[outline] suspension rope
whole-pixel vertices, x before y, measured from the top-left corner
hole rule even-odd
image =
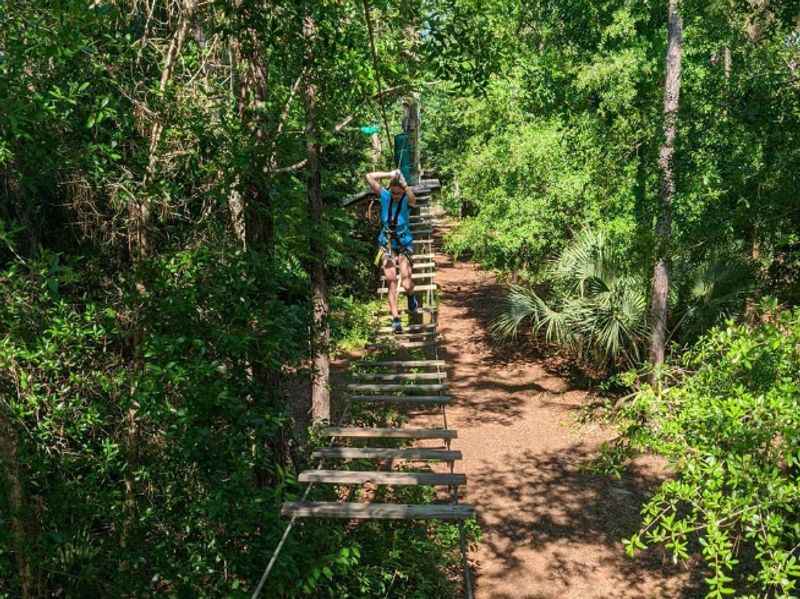
[[[293,528],[297,518],[297,514],[293,514],[282,536],[269,561],[253,594],[250,599],[259,599],[265,583],[281,552],[290,533]],[[345,407],[337,420],[337,426],[343,423],[350,410],[350,402],[346,402]],[[305,501],[315,484],[311,481],[306,488],[300,501]],[[320,459],[316,469],[321,470],[324,463],[324,459]],[[329,442],[328,447],[332,446],[336,442],[333,436]]]
[[[380,107],[388,143],[390,146],[395,166],[400,166],[396,164],[397,158],[389,127],[383,95],[381,79],[378,68],[379,65],[374,36],[374,31],[370,13],[369,0],[363,0],[364,14],[369,36],[373,67],[378,93],[378,100]]]

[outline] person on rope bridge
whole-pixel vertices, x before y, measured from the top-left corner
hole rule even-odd
[[[372,191],[380,198],[382,227],[377,239],[380,247],[380,258],[388,290],[388,303],[392,319],[391,328],[393,333],[402,333],[402,326],[397,307],[398,286],[398,269],[402,278],[402,283],[407,295],[409,314],[415,314],[420,306],[414,291],[414,284],[412,276],[413,238],[410,227],[410,207],[416,206],[416,198],[412,190],[407,184],[403,175],[399,169],[389,172],[371,172],[366,175],[366,179]],[[381,186],[381,179],[390,179],[388,189]]]

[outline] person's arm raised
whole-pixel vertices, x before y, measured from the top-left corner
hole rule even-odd
[[[408,204],[411,208],[416,206],[416,197],[411,187],[407,183],[401,171],[399,169],[392,172],[392,177],[398,179],[400,184],[403,188],[408,200]]]
[[[411,187],[407,185],[404,188],[407,195],[408,200],[408,204],[411,208],[416,206],[416,197]]]
[[[392,176],[392,172],[385,172],[378,171],[374,172],[370,172],[365,175],[366,180],[371,190],[377,195],[379,195],[382,187],[380,180]]]

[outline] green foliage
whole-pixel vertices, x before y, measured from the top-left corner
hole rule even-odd
[[[701,553],[709,571],[707,597],[720,597],[740,592],[760,596],[795,597],[800,583],[800,565],[795,551],[800,541],[798,467],[800,456],[800,310],[776,312],[774,308],[764,313],[763,323],[755,326],[738,325],[731,322],[710,332],[683,358],[684,379],[658,396],[650,387],[641,392],[626,411],[631,448],[657,451],[668,458],[675,478],[664,483],[645,506],[643,529],[627,542],[631,552],[650,544],[659,544],[670,550],[676,560],[686,560],[696,550]]]
[[[379,110],[372,98],[379,88],[372,65],[360,3],[264,1],[155,3],[9,0],[0,7],[0,362],[0,595],[248,597],[283,531],[280,504],[301,490],[294,477],[314,439],[306,434],[310,309],[310,240],[321,241],[331,294],[333,343],[347,346],[364,339],[376,282],[371,264],[374,231],[335,205],[363,185],[362,173],[370,166],[368,141],[355,129],[338,127],[348,116],[352,122],[377,122]],[[449,527],[398,529],[390,560],[381,527],[349,528],[338,521],[307,525],[283,555],[282,569],[268,584],[285,596],[320,596],[331,587],[358,597],[368,595],[399,573],[392,592],[453,594],[447,573],[457,554]],[[383,2],[371,8],[378,35],[379,70],[391,119],[399,123],[399,101],[419,71],[419,47],[405,32],[420,10],[417,2]],[[307,157],[305,84],[316,88],[316,126],[321,133],[323,194],[327,204],[322,227],[309,226],[306,170],[295,166]],[[302,35],[307,15],[318,26],[311,40]],[[26,579],[20,556],[30,564],[32,581]]]
[[[277,298],[277,292],[299,293],[303,282],[265,270],[264,262],[234,251],[213,252],[205,249],[177,254],[152,267],[143,317],[142,370],[132,369],[124,357],[134,325],[127,305],[130,299],[113,288],[97,290],[75,270],[76,264],[62,264],[57,257],[33,263],[30,270],[16,266],[2,274],[0,373],[4,413],[25,435],[20,437],[28,486],[54,507],[38,515],[41,537],[31,550],[47,575],[47,585],[70,594],[120,595],[130,591],[225,595],[250,584],[273,535],[258,534],[257,522],[278,534],[280,520],[264,516],[275,511],[292,476],[284,467],[287,418],[255,373],[303,359],[305,348],[302,338],[308,310],[299,302],[284,303]],[[132,480],[139,517],[130,520],[124,481]],[[78,287],[85,291],[82,303],[72,303],[65,295]],[[111,563],[122,569],[113,578],[104,575]]]
[[[502,336],[515,336],[524,322],[529,321],[535,333],[544,332],[545,340],[567,347],[579,357],[587,358],[602,366],[620,363],[630,366],[638,362],[641,344],[646,334],[645,320],[647,303],[643,281],[619,271],[622,262],[604,235],[585,230],[566,248],[548,270],[546,275],[550,290],[550,303],[543,300],[532,288],[514,287],[508,296],[505,310],[493,324],[493,331]]]

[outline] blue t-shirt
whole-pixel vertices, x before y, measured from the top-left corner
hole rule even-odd
[[[393,240],[393,248],[398,248],[398,242],[406,248],[411,248],[413,240],[409,225],[409,211],[408,198],[405,193],[400,200],[401,206],[396,220],[395,237]],[[378,242],[381,246],[385,246],[387,242],[386,231],[397,210],[397,203],[392,201],[391,192],[385,188],[382,188],[380,193],[381,209],[381,218],[382,226],[381,231],[378,237]]]

